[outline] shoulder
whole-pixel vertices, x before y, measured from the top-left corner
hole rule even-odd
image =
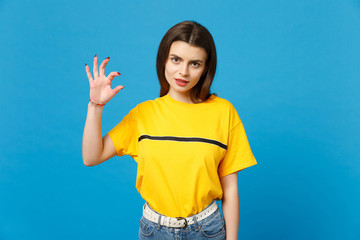
[[[136,108],[140,109],[144,109],[153,107],[162,103],[163,101],[163,97],[159,97],[151,100],[147,100],[138,104],[136,107]]]
[[[161,106],[163,102],[162,97],[159,97],[152,100],[147,100],[143,102],[137,104],[132,110],[132,111],[136,116],[140,116],[149,114],[153,112],[154,110],[155,109],[161,107]]]
[[[224,118],[226,118],[229,123],[229,129],[231,129],[235,126],[241,122],[241,120],[237,111],[233,104],[228,100],[217,96],[215,96],[213,100],[217,105],[219,110],[218,111],[222,114]]]
[[[220,104],[227,105],[231,105],[230,101],[227,100],[227,99],[220,97],[216,95],[211,95],[209,98],[209,100],[211,100]]]
[[[220,108],[222,108],[227,110],[234,111],[235,109],[232,103],[228,100],[224,98],[214,95],[212,95],[207,101],[211,102],[212,103],[216,106]]]

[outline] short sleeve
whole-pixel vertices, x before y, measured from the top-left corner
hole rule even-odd
[[[114,128],[109,131],[108,134],[113,142],[115,147],[117,156],[129,155],[135,159],[138,154],[138,128],[137,124],[136,113],[137,107],[135,107],[123,118],[121,122],[117,124]]]
[[[234,122],[234,126],[231,129],[228,135],[228,140],[227,151],[224,157],[220,163],[218,171],[220,177],[222,177],[241,170],[254,165],[257,164],[256,160],[252,152],[242,123],[235,110],[233,112],[232,120],[229,121]]]

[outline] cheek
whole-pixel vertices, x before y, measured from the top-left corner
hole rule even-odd
[[[168,80],[174,77],[175,72],[176,74],[176,69],[173,64],[166,64],[165,67],[165,76],[167,80]]]
[[[203,71],[198,71],[194,72],[194,76],[193,74],[194,78],[194,79],[199,80],[201,78]]]
[[[171,79],[171,74],[169,72],[169,68],[165,67],[165,72],[164,70],[166,80],[169,81],[170,77]]]
[[[169,63],[165,65],[165,72],[169,74],[172,74],[176,72],[176,66],[173,64]]]

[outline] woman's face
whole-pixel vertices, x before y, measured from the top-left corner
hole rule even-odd
[[[207,59],[207,55],[206,51],[202,48],[194,46],[182,41],[176,41],[171,44],[168,58],[165,64],[165,76],[170,86],[169,89],[169,95],[173,98],[185,102],[191,102],[190,97],[190,91],[198,82],[204,71],[206,67],[205,64]]]

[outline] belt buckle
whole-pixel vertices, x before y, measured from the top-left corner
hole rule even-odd
[[[177,220],[182,220],[182,218],[185,222],[185,225],[182,227],[179,228],[184,229],[188,226],[188,223],[186,219],[187,218],[181,217],[176,217]]]

